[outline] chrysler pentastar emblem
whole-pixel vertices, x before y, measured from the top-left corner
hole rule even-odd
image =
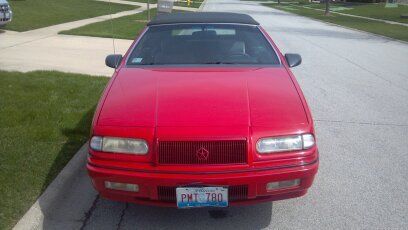
[[[203,147],[202,147],[196,151],[196,155],[199,160],[207,160],[209,155],[209,151]]]

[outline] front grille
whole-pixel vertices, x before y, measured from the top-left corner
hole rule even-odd
[[[228,186],[228,199],[229,201],[233,201],[246,200],[248,196],[248,186],[246,185],[236,185],[232,186]],[[158,198],[160,201],[167,202],[176,202],[176,187],[163,186],[159,186],[157,187],[158,191]]]
[[[161,164],[231,164],[240,164],[247,163],[247,144],[246,140],[218,140],[214,141],[159,141],[158,146],[158,163]]]

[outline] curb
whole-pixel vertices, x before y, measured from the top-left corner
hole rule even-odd
[[[77,175],[83,168],[86,163],[87,157],[87,151],[88,143],[85,143],[56,177],[47,188],[13,228],[14,230],[27,229],[42,229],[43,225],[44,217],[44,213],[52,212],[54,207],[58,206],[58,203],[61,197],[65,197],[62,194],[71,186],[72,182],[76,179]]]

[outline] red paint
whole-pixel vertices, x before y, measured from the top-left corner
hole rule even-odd
[[[283,56],[264,30],[262,31],[277,51],[283,63],[282,67],[195,67],[175,68],[167,67],[129,68],[125,67],[126,54],[120,66],[111,79],[97,107],[92,126],[92,135],[137,138],[145,139],[149,146],[149,154],[142,156],[97,152],[89,149],[90,155],[87,167],[93,183],[102,196],[114,200],[164,206],[176,206],[175,202],[160,201],[158,195],[158,186],[178,186],[192,184],[230,186],[247,185],[247,199],[229,202],[231,205],[248,204],[303,196],[312,183],[318,168],[318,151],[316,146],[306,150],[263,155],[257,153],[255,145],[259,138],[266,137],[310,133],[315,134],[311,115],[303,95]],[[158,157],[158,142],[165,141],[187,141],[191,140],[210,141],[246,140],[247,162],[238,164],[205,164],[205,158],[211,156],[211,151],[205,147],[196,150],[193,154],[200,158],[202,164],[179,165],[159,164]],[[297,187],[271,192],[266,191],[265,187],[268,182],[295,179],[301,178],[301,184]],[[140,190],[136,193],[104,189],[104,180],[127,183],[138,184]]]

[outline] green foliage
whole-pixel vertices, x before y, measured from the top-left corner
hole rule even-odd
[[[192,0],[189,6],[188,5],[186,0],[185,1],[175,2],[174,1],[174,6],[190,7],[195,8],[199,8],[201,5],[203,1],[202,0],[198,1],[196,1]]]
[[[131,1],[143,3],[147,3],[148,1],[148,0],[129,0],[127,1]],[[149,0],[149,2],[151,4],[157,4],[157,0]]]
[[[61,34],[76,35],[88,36],[101,37],[105,37],[110,38],[113,36],[116,38],[124,39],[128,39],[132,40],[143,30],[147,23],[147,10],[137,14],[122,17],[110,20],[99,22],[87,25],[77,28],[65,31],[60,32]],[[152,19],[156,14],[156,9],[150,9],[151,17]],[[184,12],[182,11],[173,11],[176,12]],[[113,32],[112,29],[112,24],[113,26]]]
[[[88,140],[91,121],[94,110],[101,93],[107,82],[107,78],[47,71],[41,71],[25,73],[0,71],[0,198],[0,229],[10,229],[29,208],[76,152]]]
[[[125,39],[129,39],[133,40],[143,29],[147,23],[147,10],[140,13],[136,14],[105,21],[90,24],[77,28],[65,31],[60,32],[61,34],[76,35],[88,36],[101,37],[105,37],[110,38],[113,36],[116,38]],[[156,14],[156,9],[151,9],[150,11],[152,19]]]
[[[331,9],[337,12],[348,14],[361,16],[398,22],[408,23],[408,19],[401,18],[401,15],[408,14],[408,5],[398,5],[398,7],[392,8],[386,8],[384,4],[366,4],[344,3],[331,3],[330,5]],[[319,9],[324,9],[326,4],[308,4],[303,6]]]
[[[5,26],[6,30],[25,31],[34,29],[63,23],[78,20],[104,15],[111,13],[115,13],[123,11],[130,10],[137,8],[136,6],[117,4],[92,0],[18,0],[18,1],[9,1],[13,11],[13,21]]]

